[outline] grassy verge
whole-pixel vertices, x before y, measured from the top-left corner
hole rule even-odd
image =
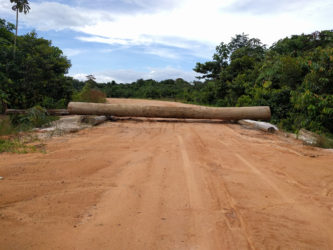
[[[0,139],[0,153],[8,152],[13,153],[26,153],[35,152],[38,150],[35,146],[31,146],[27,145],[23,142],[16,138],[14,139]]]
[[[326,135],[321,135],[317,145],[318,147],[325,148],[330,149],[328,148],[333,148],[333,139]]]
[[[38,141],[37,137],[32,135],[30,132],[32,128],[46,126],[51,122],[57,119],[57,118],[48,115],[45,109],[37,106],[28,110],[27,114],[21,115],[14,115],[10,117],[8,116],[0,115],[0,153],[6,152],[15,153],[45,152],[43,143],[35,146],[28,145],[37,141]]]
[[[0,116],[0,136],[16,134],[18,132],[17,128],[16,128],[12,125],[9,117],[7,116]]]

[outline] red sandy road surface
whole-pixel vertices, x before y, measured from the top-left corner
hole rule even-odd
[[[124,120],[103,125],[74,134],[51,139],[47,143],[47,154],[37,153],[22,155],[0,154],[0,173],[5,179],[0,181],[0,249],[333,249],[333,151],[306,147],[293,140],[253,130],[247,130],[236,124],[212,123],[164,122]],[[114,99],[110,102],[146,103],[150,101]],[[155,102],[160,105],[181,105],[181,104]]]

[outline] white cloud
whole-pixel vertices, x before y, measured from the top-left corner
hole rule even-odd
[[[149,45],[153,44],[152,39],[147,39],[149,38],[137,40],[136,42],[127,39],[105,38],[101,37],[94,36],[90,37],[77,37],[78,40],[89,42],[93,42],[104,43],[112,45],[119,45],[123,46],[127,48],[130,46],[136,46],[140,45],[145,47],[138,52],[143,53],[144,53],[158,56],[164,58],[175,59],[179,59],[180,55],[176,53],[171,49],[163,48],[156,48],[149,46]],[[111,52],[115,50],[116,49],[108,49],[106,50],[101,51],[103,52]]]
[[[248,33],[261,39],[266,43],[270,43],[287,35],[324,29],[331,28],[331,21],[330,17],[333,10],[333,2],[329,0],[312,1],[308,0],[283,0],[279,1],[267,0],[228,0],[224,1],[216,0],[191,0],[173,1],[161,0],[157,1],[149,0],[131,0],[113,1],[99,0],[95,3],[96,9],[91,5],[87,9],[88,0],[84,0],[78,7],[71,6],[61,3],[45,1],[39,2],[31,2],[31,12],[22,18],[24,23],[41,30],[54,30],[71,29],[85,33],[91,37],[83,38],[87,41],[97,40],[109,44],[119,43],[132,45],[153,43],[173,46],[181,48],[189,48],[189,43],[183,41],[194,41],[215,46],[222,41],[228,42],[231,36],[243,32]],[[100,8],[104,6],[106,10],[113,6],[116,10],[118,5],[132,6],[145,9],[152,5],[159,12],[140,12],[132,14],[125,11],[111,12]],[[9,1],[1,0],[0,11],[9,13],[11,10]],[[167,8],[168,4],[173,7]],[[258,11],[262,15],[257,15]]]
[[[101,43],[120,46],[118,49],[127,49],[131,47],[138,46],[145,47],[139,51],[142,53],[156,55],[160,57],[172,59],[179,59],[183,55],[190,55],[198,57],[206,58],[211,58],[212,54],[214,50],[215,46],[211,44],[206,44],[194,41],[170,37],[156,37],[142,36],[135,39],[125,38],[127,39],[117,38],[111,38],[96,36],[77,36],[76,39],[87,42]],[[181,49],[181,53],[177,53],[171,48]],[[111,49],[107,50],[102,51],[109,52],[113,51],[116,49]],[[170,47],[165,49],[163,46]]]
[[[162,48],[148,48],[144,50],[144,53],[155,55],[164,58],[174,59],[178,59],[180,58],[180,54],[175,52],[170,49]]]
[[[331,27],[329,16],[333,9],[333,4],[325,0],[314,2],[307,1],[306,5],[297,5],[297,9],[290,7],[289,11],[263,11],[271,6],[266,4],[262,9],[262,14],[258,15],[249,11],[230,11],[230,5],[236,8],[239,1],[227,1],[223,2],[215,0],[183,0],[182,4],[179,8],[168,11],[163,11],[156,13],[142,13],[135,15],[121,15],[115,16],[113,21],[102,20],[100,22],[79,27],[78,30],[92,36],[86,40],[102,42],[113,44],[117,43],[133,45],[144,44],[148,45],[153,44],[158,44],[183,48],[189,48],[193,45],[193,41],[210,46],[217,45],[222,41],[229,42],[231,37],[237,34],[244,32],[248,34],[252,37],[260,38],[264,43],[271,44],[279,39],[292,34],[307,33],[317,30],[327,29]],[[289,6],[285,0],[283,4]],[[275,4],[270,7],[274,8]]]
[[[172,1],[172,7],[168,8],[168,0],[153,1],[149,0],[142,1],[136,0],[108,1],[98,0],[95,7],[87,8],[88,0],[84,0],[80,5],[80,1],[76,1],[79,7],[75,7],[60,3],[47,1],[31,3],[31,13],[21,18],[25,24],[41,30],[55,30],[70,29],[84,33],[87,36],[80,36],[79,39],[84,41],[133,46],[140,45],[149,46],[153,44],[191,49],[200,55],[200,47],[194,48],[198,44],[205,45],[211,48],[217,45],[222,41],[229,42],[232,36],[244,32],[253,37],[259,38],[265,43],[269,44],[290,34],[308,33],[313,31],[331,28],[331,14],[333,10],[333,2],[329,0],[312,1],[308,0],[282,0],[278,2],[271,0],[228,0],[224,1],[216,0],[190,0]],[[106,10],[113,4],[116,10],[121,5],[147,9],[151,5],[155,5],[155,12],[141,12],[129,13],[124,10],[116,12],[101,10],[104,4]],[[8,8],[9,4],[1,0],[0,11],[4,11],[3,8]]]
[[[72,76],[72,77],[78,80],[83,81],[87,80],[86,76],[89,74],[79,73],[77,74],[70,75]]]
[[[84,53],[84,51],[79,49],[64,48],[66,49],[62,49],[64,55],[70,57],[71,57]]]
[[[0,10],[6,11],[4,10],[11,10],[11,6],[14,5],[10,3],[10,1],[1,0],[0,3]]]
[[[72,0],[71,3],[75,6],[86,7],[84,8],[106,10],[111,13],[120,13],[127,14],[144,13],[150,12],[148,13],[156,12],[162,10],[171,10],[175,8],[179,5],[180,1],[174,0],[106,0],[93,0],[95,1],[87,0]],[[66,0],[60,0],[64,2]]]
[[[21,15],[21,19],[25,25],[33,27],[44,31],[53,30],[58,31],[66,29],[70,29],[75,30],[80,27],[84,27],[87,25],[95,25],[99,22],[103,20],[112,21],[112,17],[107,12],[101,11],[91,10],[82,8],[74,7],[56,2],[50,2],[47,1],[39,3],[30,2],[31,9],[28,15]]]
[[[183,78],[184,80],[191,81],[195,80],[196,73],[192,71],[186,71],[179,69],[171,67],[167,67],[165,68],[154,68],[152,69],[144,75],[143,79],[152,79],[160,81],[163,80],[168,79],[172,79]]]
[[[137,71],[124,69],[122,70],[111,70],[103,72],[96,72],[92,74],[96,77],[97,82],[105,82],[103,83],[109,82],[113,80],[119,83],[130,83],[142,78],[143,79],[153,79],[159,81],[167,79],[173,79],[182,78],[187,81],[191,81],[195,80],[196,73],[192,71],[186,71],[178,69],[171,67],[166,67],[164,68],[151,68],[144,72]],[[77,79],[82,80],[86,80],[86,74],[79,73],[77,74],[72,74],[71,76]]]
[[[116,38],[109,38],[97,36],[77,36],[79,37],[75,37],[79,40],[89,42],[94,42],[107,44],[114,45],[114,44],[119,45],[132,45],[139,44],[138,42],[136,43],[132,43],[134,42],[128,39]]]
[[[234,1],[224,9],[237,12],[247,12],[255,14],[263,14],[265,15],[280,12],[278,13],[285,12],[291,12],[295,11],[302,10],[309,7],[312,9],[317,4],[311,0],[278,0],[280,1],[272,0],[244,0],[240,1]],[[330,0],[320,0],[320,7],[332,1]]]

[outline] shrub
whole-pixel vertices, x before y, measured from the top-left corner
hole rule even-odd
[[[59,99],[61,100],[56,100],[50,97],[44,97],[40,105],[48,109],[62,109],[66,108],[68,102],[65,98]]]
[[[24,142],[23,142],[18,139],[10,139],[6,140],[0,139],[0,153],[6,152],[15,153],[19,153],[23,154],[31,152],[36,152],[37,148],[33,146],[25,145]]]
[[[73,101],[84,102],[103,103],[107,102],[106,101],[106,94],[103,92],[97,89],[93,89],[91,88],[89,83],[87,83],[83,89],[78,93],[73,96]]]
[[[35,107],[28,109],[26,114],[20,115],[15,115],[11,116],[11,121],[13,125],[19,128],[19,130],[26,130],[33,127],[40,127],[48,125],[51,122],[57,119],[56,117],[50,116],[48,115],[47,110],[40,106],[35,106]]]

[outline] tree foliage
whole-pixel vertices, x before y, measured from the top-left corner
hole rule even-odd
[[[39,104],[43,106],[52,108],[58,106],[65,105],[71,98],[73,92],[72,79],[65,76],[71,64],[69,60],[64,56],[59,48],[52,46],[51,41],[46,40],[38,37],[36,33],[32,32],[18,37],[17,50],[15,59],[12,54],[13,48],[12,42],[14,38],[13,31],[13,25],[1,19],[0,22],[0,76],[0,97],[2,105],[6,104],[12,108],[29,108]]]
[[[201,98],[194,99],[200,103],[227,106],[269,105],[272,109],[272,120],[287,129],[295,131],[301,128],[306,128],[312,131],[333,134],[333,31],[323,31],[305,35],[296,35],[279,40],[267,50],[258,39],[249,39],[247,35],[236,35],[229,44],[222,43],[217,47],[212,61],[202,64],[198,63],[194,71],[204,74],[203,78],[208,79],[199,91]]]

